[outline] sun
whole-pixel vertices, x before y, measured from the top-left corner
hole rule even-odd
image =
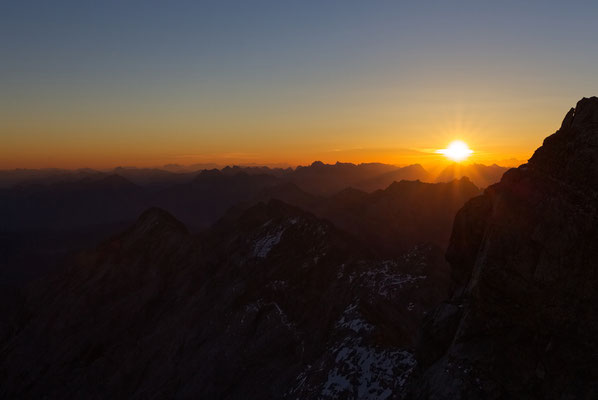
[[[443,154],[448,158],[456,162],[462,161],[468,158],[473,152],[466,143],[460,140],[456,140],[451,142],[446,149],[440,149],[436,151],[436,153]]]

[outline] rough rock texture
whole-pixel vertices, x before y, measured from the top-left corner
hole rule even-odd
[[[20,312],[0,327],[0,398],[101,399],[127,398],[252,399],[380,399],[401,398],[415,362],[412,351],[423,314],[449,295],[449,272],[440,249],[430,246],[419,246],[397,258],[375,261],[361,244],[328,222],[278,201],[254,206],[235,219],[224,219],[209,232],[200,236],[190,235],[184,225],[160,209],[147,210],[129,230],[82,254],[59,273],[31,288]]]
[[[513,398],[548,399],[598,399],[598,98],[583,98],[566,116],[560,129],[546,139],[527,164],[508,171],[499,183],[488,188],[483,196],[470,200],[457,215],[447,256],[452,268],[454,291],[452,299],[438,307],[424,322],[417,350],[418,372],[412,386],[412,397],[419,399],[490,399]]]

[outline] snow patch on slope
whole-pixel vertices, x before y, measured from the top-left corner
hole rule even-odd
[[[364,279],[366,285],[371,289],[371,293],[375,293],[384,297],[388,297],[401,291],[404,287],[415,284],[417,285],[419,281],[427,279],[427,275],[414,275],[396,272],[396,261],[383,261],[376,267],[361,274],[359,278]]]
[[[359,304],[350,304],[344,311],[340,319],[337,321],[336,326],[337,329],[349,329],[356,333],[362,332],[367,333],[374,331],[374,326],[361,317],[357,309]]]
[[[402,389],[416,364],[413,356],[408,350],[385,350],[363,344],[361,339],[352,338],[344,341],[340,347],[336,349],[335,366],[328,372],[328,377],[320,393],[322,399],[345,399],[350,398],[376,400],[384,400],[390,398],[397,390]]]
[[[254,257],[262,258],[266,258],[273,247],[279,243],[283,234],[285,230],[285,227],[279,227],[275,231],[269,232],[265,235],[256,239],[254,244],[253,253]]]

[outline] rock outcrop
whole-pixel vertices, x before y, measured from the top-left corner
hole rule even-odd
[[[505,173],[500,183],[489,187],[482,196],[471,200],[457,213],[447,257],[451,265],[454,293],[452,298],[440,306],[425,320],[417,349],[418,375],[413,383],[411,397],[418,399],[491,399],[514,398],[547,399],[583,399],[598,398],[598,97],[583,98],[566,116],[560,129],[547,138],[528,163]]]

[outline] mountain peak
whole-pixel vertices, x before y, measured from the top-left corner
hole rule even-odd
[[[202,170],[198,176],[199,177],[205,178],[206,177],[215,177],[223,175],[221,174],[223,173],[219,170],[214,168],[215,169],[206,169]]]
[[[257,221],[261,224],[273,218],[285,218],[299,216],[312,215],[299,208],[286,203],[277,199],[270,199],[267,203],[261,202],[247,209],[240,218],[240,221]]]
[[[564,119],[560,129],[545,139],[542,146],[535,151],[528,164],[529,168],[535,172],[548,175],[552,178],[574,186],[596,188],[598,184],[598,96],[589,98],[584,98],[577,103],[576,107],[569,110]]]
[[[455,187],[459,186],[464,187],[471,187],[475,193],[479,190],[475,183],[470,180],[468,176],[461,176],[463,177],[453,179],[453,180],[446,182],[438,182],[434,183],[422,182],[419,180],[404,180],[396,181],[387,187],[384,191],[390,192],[395,191],[401,191],[407,188],[412,188],[435,187]]]
[[[133,228],[136,232],[147,233],[157,231],[173,231],[183,233],[188,233],[188,231],[184,224],[178,220],[168,212],[158,207],[152,207],[141,214],[137,220]]]
[[[589,98],[584,98],[579,101],[574,109],[571,109],[574,111],[572,123],[572,126],[576,126],[581,127],[589,125],[594,125],[598,124],[598,97],[594,96]]]
[[[113,188],[126,187],[132,187],[137,186],[130,181],[122,176],[118,174],[110,174],[96,181],[99,184]]]

